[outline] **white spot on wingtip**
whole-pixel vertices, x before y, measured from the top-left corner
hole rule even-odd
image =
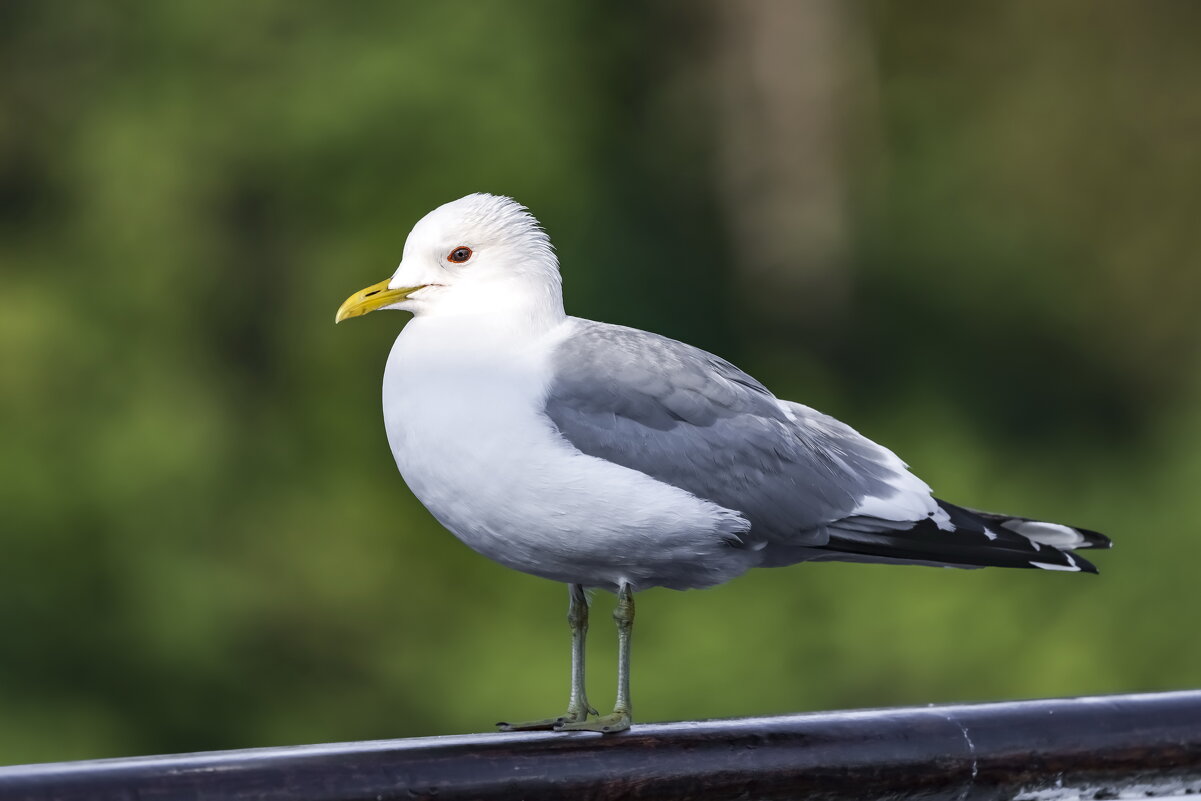
[[[1028,562],[1033,566],[1046,570],[1070,572],[1080,572],[1079,566],[1068,556],[1069,561],[1073,561],[1071,566],[1045,563],[1034,561]]]
[[[1058,548],[1072,548],[1079,547],[1088,541],[1077,530],[1065,525],[1036,521],[1011,520],[1004,523],[1004,527],[1027,538],[1032,541]]]
[[[946,510],[941,507],[937,507],[934,512],[932,512],[930,516],[933,521],[940,530],[952,532],[956,531],[956,527],[951,521],[949,515]],[[990,539],[996,537],[994,535]]]

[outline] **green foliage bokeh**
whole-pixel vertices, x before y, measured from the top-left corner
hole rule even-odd
[[[1201,93],[1200,6],[1182,2],[868,3],[881,149],[855,208],[849,319],[827,338],[807,329],[766,343],[740,324],[730,253],[745,248],[723,223],[709,117],[675,97],[684,53],[705,48],[697,7],[683,3],[221,2],[5,3],[0,21],[0,763],[476,731],[500,719],[550,715],[566,702],[567,635],[564,588],[501,568],[468,551],[434,522],[402,485],[383,436],[378,397],[384,356],[404,316],[384,313],[334,329],[333,313],[344,296],[391,273],[411,224],[433,206],[475,190],[514,195],[538,214],[560,251],[570,313],[654,329],[729,356],[784,396],[822,408],[896,450],[944,497],[971,506],[1064,520],[1109,532],[1117,543],[1097,578],[1024,571],[960,571],[825,564],[758,572],[710,592],[641,594],[634,657],[634,706],[643,721],[850,707],[1178,688],[1201,682],[1196,565],[1201,474]],[[590,690],[598,707],[611,701],[614,648],[607,596],[598,595],[590,645]]]

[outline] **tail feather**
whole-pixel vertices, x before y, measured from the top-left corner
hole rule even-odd
[[[1092,563],[1075,553],[1075,549],[1111,547],[1110,539],[1095,531],[1019,517],[976,511],[938,500],[938,504],[947,516],[939,524],[932,518],[902,524],[863,517],[849,518],[830,527],[830,539],[820,550],[834,553],[823,558],[838,559],[837,554],[853,555],[856,561],[897,561],[965,567],[993,566],[1093,573],[1099,572]]]

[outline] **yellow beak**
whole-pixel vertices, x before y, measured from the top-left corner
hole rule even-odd
[[[345,319],[364,315],[380,308],[394,304],[404,299],[423,286],[389,289],[390,280],[386,280],[359,291],[347,298],[339,308],[336,314],[335,324]]]

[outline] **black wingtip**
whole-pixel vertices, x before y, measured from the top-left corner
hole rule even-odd
[[[1098,532],[1080,527],[1072,526],[1087,542],[1079,548],[1108,549],[1112,548],[1113,544],[1112,540],[1107,536]]]
[[[1071,556],[1072,560],[1076,563],[1082,573],[1086,573],[1095,575],[1099,575],[1099,570],[1094,564],[1080,556],[1078,553],[1072,553]]]
[[[1113,544],[1107,536],[1088,529],[965,508],[938,499],[948,519],[949,527],[936,524],[933,519],[920,521],[907,529],[891,529],[886,531],[844,530],[832,534],[830,544],[833,549],[969,567],[974,566],[1014,567],[1059,572],[1099,574],[1097,567],[1081,555],[1079,549],[1109,549]],[[1023,530],[1027,525],[1032,529],[1029,536]]]

